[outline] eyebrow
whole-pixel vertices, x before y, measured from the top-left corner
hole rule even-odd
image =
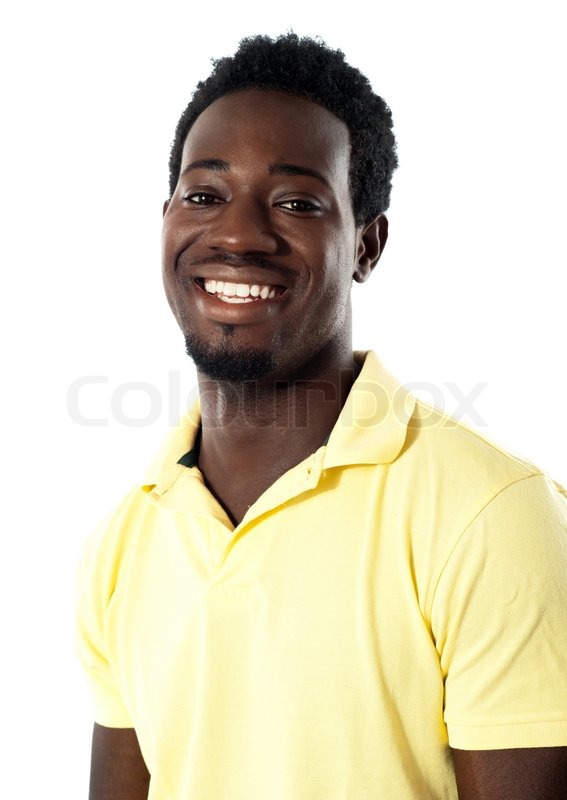
[[[327,188],[331,188],[329,182],[323,174],[311,168],[283,162],[277,162],[269,166],[268,171],[270,175],[291,175],[289,176],[303,175],[315,178],[325,185]],[[202,159],[191,162],[180,174],[184,175],[190,171],[196,169],[206,169],[217,172],[229,172],[231,166],[229,162],[221,159]]]
[[[201,159],[192,162],[182,171],[181,175],[185,175],[188,172],[195,169],[207,169],[218,172],[226,172],[230,170],[230,164],[224,160],[218,159]]]
[[[323,183],[327,188],[331,188],[327,179],[319,172],[311,168],[285,163],[278,162],[269,166],[269,175],[303,175],[312,177]]]

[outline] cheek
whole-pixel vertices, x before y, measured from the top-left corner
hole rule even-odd
[[[176,249],[174,243],[174,239],[171,232],[171,228],[166,219],[163,224],[161,242],[162,274],[165,282],[168,272],[171,272],[175,265],[176,259],[175,255]]]
[[[180,321],[179,312],[179,303],[176,297],[176,293],[174,288],[171,284],[171,279],[164,269],[162,272],[163,285],[166,298],[170,308],[174,316],[178,322]]]
[[[162,244],[162,281],[167,299],[172,310],[174,309],[174,305],[173,305],[175,292],[174,289],[174,283],[176,279],[175,270],[174,266],[175,262],[167,242],[163,241]]]
[[[187,214],[183,209],[173,208],[170,207],[163,220],[162,231],[162,257],[163,263],[171,268],[175,268],[178,259],[181,253],[196,240],[197,236],[193,226],[190,225],[187,218]]]
[[[178,311],[180,304],[179,294],[181,290],[177,277],[176,271],[178,258],[183,249],[183,244],[178,231],[166,218],[163,226],[161,247],[162,259],[162,280],[167,300],[171,309],[179,321]]]
[[[354,268],[353,247],[352,237],[345,232],[341,234],[335,229],[330,229],[323,245],[322,275],[321,279],[324,290],[337,297],[351,291]]]

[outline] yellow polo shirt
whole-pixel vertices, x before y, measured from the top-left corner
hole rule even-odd
[[[256,501],[236,529],[207,489],[190,451],[199,425],[198,412],[183,418],[145,484],[134,489],[87,543],[80,571],[78,611],[79,649],[93,691],[96,722],[108,727],[135,727],[151,777],[150,800],[445,800],[457,797],[449,745],[463,750],[567,745],[567,495],[535,466],[509,455],[459,423],[409,396],[370,353],[357,355],[364,365],[326,445],[282,476]]]

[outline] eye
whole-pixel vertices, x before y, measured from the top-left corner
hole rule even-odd
[[[221,202],[218,198],[211,194],[204,192],[196,192],[190,193],[184,195],[182,199],[185,202],[197,205],[209,205],[216,204]]]
[[[286,208],[286,209],[297,212],[311,212],[320,210],[319,206],[307,200],[295,198],[278,203],[278,207]]]

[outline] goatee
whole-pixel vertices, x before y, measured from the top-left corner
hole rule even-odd
[[[186,353],[192,358],[199,372],[214,380],[240,382],[257,380],[271,373],[274,369],[274,360],[273,355],[270,351],[262,350],[239,350],[231,346],[230,337],[232,326],[226,326],[227,330],[224,330],[226,337],[222,345],[211,346],[190,333],[185,337]]]

